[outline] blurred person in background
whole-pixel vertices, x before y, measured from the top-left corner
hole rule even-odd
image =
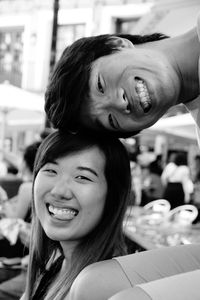
[[[29,213],[27,218],[26,216],[28,211],[30,207],[32,196],[32,180],[34,164],[36,154],[39,147],[43,139],[45,139],[53,130],[48,128],[41,132],[38,140],[26,146],[23,152],[22,160],[17,164],[18,172],[18,177],[22,179],[23,183],[19,187],[17,195],[13,197],[7,201],[6,200],[2,209],[2,213],[6,217],[11,218],[15,218],[17,217],[25,220],[29,218]],[[13,166],[14,170],[16,168]]]
[[[196,155],[194,159],[194,168],[193,184],[194,186],[192,198],[192,204],[196,206],[199,212],[196,221],[195,219],[195,223],[199,222],[200,220],[200,155]]]
[[[4,154],[2,150],[0,148],[0,177],[5,177],[3,176],[7,175],[8,170],[7,165],[5,161]]]
[[[5,201],[3,206],[2,209],[2,215],[3,217],[12,218],[20,218],[25,220],[30,218],[26,215],[30,207],[32,196],[32,176],[34,164],[34,162],[37,150],[40,144],[40,142],[34,142],[26,147],[23,154],[23,158],[20,172],[23,180],[23,182],[20,186],[17,195],[11,199],[8,199],[8,201]]]
[[[142,188],[141,175],[141,169],[140,164],[139,164],[137,159],[139,151],[137,143],[135,139],[133,138],[128,138],[126,139],[121,139],[122,142],[126,148],[127,149],[130,161],[131,177],[131,201],[130,205],[140,205],[141,199]]]
[[[161,179],[160,171],[160,167],[157,162],[157,159],[152,162],[148,164],[149,165],[143,167],[143,180],[142,197],[141,206],[143,206],[151,201],[159,199],[161,199],[163,195],[163,185]]]
[[[19,227],[18,237],[15,244],[11,245],[9,238],[3,237],[0,240],[0,255],[3,266],[0,270],[0,300],[17,300],[23,294],[25,287],[26,271],[28,260],[30,232],[31,212],[32,190],[32,179],[35,158],[40,142],[34,142],[26,147],[23,154],[23,160],[21,168],[21,174],[24,180],[24,182],[20,185],[19,190],[17,195],[11,199],[7,199],[2,205],[1,214],[1,218],[9,223],[13,218],[13,227],[18,225],[18,219],[22,224]],[[25,221],[22,223],[21,220]]]
[[[166,186],[168,181],[168,175],[169,177],[171,173],[173,173],[176,168],[175,160],[176,158],[176,152],[175,154],[174,152],[170,154],[168,160],[167,164],[165,166],[161,175],[162,182],[164,186]]]
[[[8,198],[6,191],[0,186],[0,205],[2,205]]]
[[[138,207],[141,203],[142,195],[142,173],[140,164],[137,161],[137,157],[136,155],[135,159],[130,160],[131,176],[132,180],[131,181],[132,199],[133,197],[132,205],[138,205]]]
[[[177,153],[175,156],[174,160],[175,161],[170,163],[164,170],[161,177],[164,188],[163,198],[169,201],[171,205],[171,208],[174,208],[178,206],[183,205],[190,202],[191,200],[191,196],[193,192],[193,184],[190,173],[190,170],[187,164],[187,160],[185,155],[181,153]]]
[[[163,171],[163,158],[161,154],[157,154],[155,159],[153,163],[156,169],[157,175],[158,173],[161,177],[161,175]]]
[[[4,216],[11,218],[22,218],[25,222],[25,226],[21,227],[19,233],[19,237],[17,241],[17,245],[13,245],[13,250],[15,246],[15,253],[12,254],[15,255],[20,252],[24,257],[18,257],[3,259],[4,267],[0,273],[1,284],[0,285],[0,300],[18,300],[24,292],[27,274],[27,268],[29,256],[28,253],[30,234],[31,207],[32,193],[32,180],[35,157],[36,157],[37,150],[40,145],[41,141],[47,137],[52,131],[51,129],[46,129],[41,132],[40,136],[39,141],[34,142],[26,147],[24,151],[22,165],[18,166],[20,174],[23,178],[24,182],[20,187],[18,194],[7,202],[6,201]],[[7,243],[9,256],[11,256],[10,250],[11,246]]]

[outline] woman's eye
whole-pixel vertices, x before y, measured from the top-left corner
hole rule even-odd
[[[101,91],[99,92],[103,94],[104,92],[104,91],[101,81],[100,76],[98,76],[98,90]]]
[[[91,179],[85,176],[80,175],[76,177],[78,179],[87,181],[91,181]]]
[[[46,169],[43,169],[43,172],[50,174],[53,174],[51,175],[56,174],[56,171],[53,169],[48,169],[50,168]]]

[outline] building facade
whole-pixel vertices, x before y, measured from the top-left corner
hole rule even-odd
[[[172,36],[186,31],[195,25],[200,6],[200,0],[156,0],[152,1],[146,0],[84,0],[60,0],[58,13],[57,30],[56,60],[58,59],[64,48],[78,38],[95,34],[113,33],[117,32],[143,34],[153,32],[161,32]],[[54,0],[2,0],[0,3],[0,82],[7,80],[12,84],[31,91],[40,92],[44,92],[49,76],[49,69],[51,50],[52,32],[52,28],[54,16],[53,10]]]

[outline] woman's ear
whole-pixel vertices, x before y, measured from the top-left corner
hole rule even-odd
[[[134,46],[131,41],[125,38],[114,36],[113,38],[112,36],[112,41],[113,45],[117,48],[133,48]]]

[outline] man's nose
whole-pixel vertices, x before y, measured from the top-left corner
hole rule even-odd
[[[60,179],[55,182],[53,187],[51,191],[51,194],[55,196],[55,197],[68,199],[70,200],[73,196],[73,195],[70,183],[69,181],[62,179]]]
[[[123,88],[119,88],[114,94],[115,95],[112,95],[113,106],[118,108],[119,110],[124,112],[128,114],[130,111],[129,106],[129,102],[127,97]]]

